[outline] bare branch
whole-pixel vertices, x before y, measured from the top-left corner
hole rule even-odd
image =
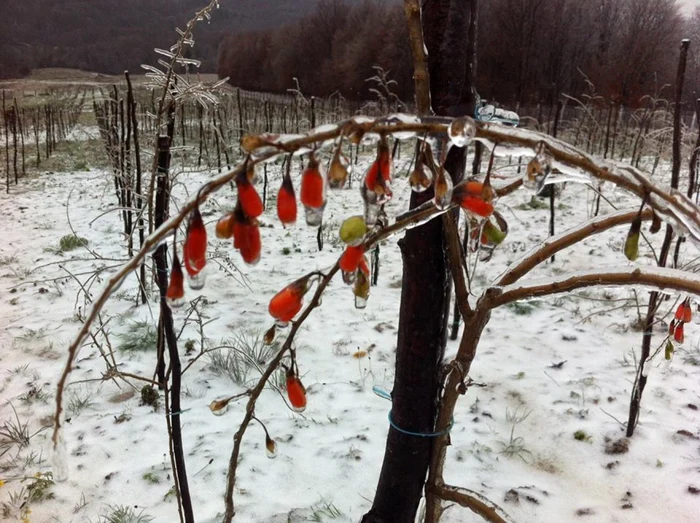
[[[695,274],[688,274],[677,270],[658,267],[637,267],[633,269],[625,267],[606,270],[596,270],[570,274],[557,278],[520,283],[516,283],[502,287],[492,287],[486,290],[480,301],[480,306],[491,309],[519,300],[532,298],[567,292],[580,288],[594,286],[617,286],[636,285],[652,287],[663,290],[672,290],[700,296],[700,278]]]
[[[514,283],[538,265],[560,251],[571,246],[592,235],[602,232],[619,225],[631,223],[639,214],[638,210],[624,211],[602,216],[573,228],[547,240],[522,257],[519,261],[514,262],[496,282],[495,285],[502,286]],[[648,209],[641,213],[642,220],[651,220],[654,212]]]
[[[421,9],[419,0],[404,0],[404,9],[408,25],[410,45],[413,57],[414,67],[415,98],[418,114],[424,115],[431,113],[430,83],[427,59],[427,52],[424,42],[421,17]]]
[[[485,520],[492,523],[513,523],[514,520],[509,517],[503,509],[477,492],[464,488],[447,485],[431,487],[430,492],[443,500],[457,503],[461,506],[469,509],[480,516]]]

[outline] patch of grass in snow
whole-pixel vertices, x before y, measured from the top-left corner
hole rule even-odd
[[[8,255],[6,256],[0,256],[0,266],[4,266],[17,263],[18,259],[16,255]]]
[[[95,523],[148,523],[154,521],[154,518],[143,511],[137,512],[133,507],[124,505],[109,505],[103,514],[101,514]]]
[[[157,332],[155,327],[148,321],[136,321],[131,324],[126,332],[118,336],[120,341],[119,345],[119,349],[124,352],[130,353],[150,351],[151,350],[155,351],[157,343]]]
[[[504,454],[509,457],[518,457],[527,463],[527,460],[532,454],[526,447],[524,438],[515,436],[514,434],[516,426],[524,421],[528,418],[532,411],[520,412],[519,407],[512,411],[506,409],[506,419],[511,425],[511,429],[509,439],[507,442],[499,442],[503,447],[500,453]]]
[[[539,302],[511,302],[505,306],[512,311],[516,315],[529,315],[539,306]]]
[[[589,442],[592,440],[592,436],[587,433],[583,430],[578,429],[580,430],[575,431],[573,436],[575,440],[580,441]]]
[[[59,242],[59,247],[58,251],[62,253],[74,250],[78,248],[83,247],[88,245],[88,240],[84,238],[78,236],[74,234],[70,234],[62,237]]]
[[[24,329],[22,334],[15,339],[26,342],[34,340],[42,339],[42,338],[46,337],[46,328],[41,328],[37,329]]]
[[[142,479],[146,482],[150,484],[156,484],[160,483],[160,479],[156,473],[152,471],[148,471],[150,472],[146,472],[142,475]]]
[[[549,205],[548,201],[543,200],[536,197],[537,196],[532,196],[530,201],[526,203],[522,203],[515,206],[515,209],[519,210],[528,211],[542,209],[549,209]]]
[[[228,377],[235,385],[244,386],[248,383],[251,372],[255,371],[262,374],[266,365],[279,349],[279,344],[264,345],[260,331],[252,333],[239,333],[228,339],[223,340],[218,349],[213,351],[209,355],[209,367],[216,375]],[[270,380],[272,385],[276,386],[276,379],[274,375]]]
[[[329,519],[336,519],[342,517],[343,513],[332,503],[326,502],[323,498],[320,502],[311,506],[311,515],[309,521],[321,523]]]
[[[46,404],[49,398],[49,394],[43,391],[43,387],[37,388],[35,384],[32,384],[27,392],[19,396],[18,400],[19,399],[22,404],[27,406],[32,405],[35,403],[39,403]]]
[[[0,457],[10,450],[14,445],[20,449],[29,446],[31,438],[43,430],[43,428],[31,434],[29,428],[29,423],[21,420],[11,403],[9,404],[12,409],[15,417],[4,421],[0,427]]]
[[[85,410],[94,404],[93,397],[93,392],[88,388],[72,388],[68,390],[66,411],[72,416],[77,416]]]

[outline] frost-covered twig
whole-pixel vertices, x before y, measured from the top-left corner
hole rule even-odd
[[[672,290],[677,292],[700,296],[700,278],[695,274],[688,274],[678,270],[658,267],[618,267],[567,274],[560,277],[513,284],[502,287],[491,287],[484,292],[479,306],[491,309],[519,300],[529,299],[567,292],[581,288],[593,286],[625,286],[629,285],[646,286],[664,290]]]
[[[480,516],[485,520],[491,523],[513,523],[513,521],[505,512],[502,508],[477,492],[465,488],[448,485],[431,488],[431,493],[443,500],[455,502],[461,506],[469,509]]]
[[[618,225],[629,224],[639,215],[639,211],[635,209],[597,217],[590,221],[580,225],[548,239],[508,267],[502,276],[497,279],[495,285],[502,286],[514,283],[538,265],[560,251],[575,244],[591,235],[600,233]],[[651,220],[654,214],[649,208],[641,213],[641,220]]]

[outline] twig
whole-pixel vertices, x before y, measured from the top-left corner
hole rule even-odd
[[[250,397],[246,406],[246,411],[243,421],[234,436],[234,445],[229,462],[225,500],[226,509],[223,522],[230,523],[235,513],[233,498],[233,491],[235,483],[238,458],[243,437],[248,426],[254,414],[255,405],[269,378],[278,367],[284,355],[290,348],[297,332],[314,308],[318,307],[322,295],[325,289],[340,268],[337,262],[321,280],[318,285],[311,301],[297,320],[293,322],[290,332],[283,345],[268,366],[256,385],[250,392]]]
[[[507,515],[503,509],[482,495],[474,491],[459,487],[447,485],[431,487],[431,493],[446,501],[451,501],[457,503],[461,506],[469,509],[491,523],[513,523],[513,520]]]

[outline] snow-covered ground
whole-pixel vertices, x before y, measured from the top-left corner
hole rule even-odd
[[[700,522],[700,418],[698,326],[688,325],[685,344],[667,371],[652,368],[637,431],[625,453],[605,453],[623,433],[641,333],[635,326],[638,316],[631,289],[599,289],[495,310],[470,373],[476,383],[458,403],[446,470],[446,481],[478,491],[501,505],[517,522]],[[385,447],[389,403],[372,392],[373,385],[392,389],[401,275],[397,237],[382,244],[380,276],[365,310],[355,310],[352,289],[335,280],[297,337],[298,364],[308,392],[308,407],[302,415],[291,412],[276,390],[265,390],[255,411],[279,446],[277,459],[266,458],[263,428],[253,422],[245,436],[235,492],[236,521],[256,523],[290,521],[358,521],[371,505]],[[106,172],[41,174],[0,197],[0,419],[2,423],[26,424],[31,438],[27,447],[0,451],[0,503],[9,504],[37,473],[56,471],[51,455],[50,435],[57,380],[65,364],[66,348],[80,326],[86,300],[75,280],[90,283],[90,271],[119,264],[126,252],[115,207],[112,181]],[[171,477],[164,409],[141,405],[140,392],[121,381],[99,381],[106,367],[95,345],[85,344],[66,392],[67,419],[63,433],[67,454],[67,477],[49,490],[53,498],[32,503],[30,519],[34,523],[95,521],[121,504],[166,523],[178,521]],[[342,218],[362,212],[356,182],[353,189],[330,193],[325,220],[330,226],[323,251],[316,249],[316,231],[301,224],[286,231],[275,218],[273,195],[262,218],[263,257],[257,266],[246,266],[229,243],[213,238],[214,221],[235,202],[229,188],[217,194],[202,208],[210,234],[208,281],[202,292],[187,291],[189,300],[202,296],[198,304],[208,348],[240,335],[253,340],[272,324],[266,307],[273,293],[309,270],[329,268],[343,251],[336,232]],[[244,403],[233,403],[224,417],[212,416],[208,403],[245,389],[213,371],[209,356],[202,356],[183,375],[182,426],[190,487],[197,522],[220,521],[228,461]],[[132,276],[109,301],[102,318],[121,371],[152,378],[156,352],[124,352],[124,333],[148,333],[140,322],[157,322],[155,299],[147,306],[136,306],[136,280]],[[475,283],[483,285],[547,234],[548,209],[529,206],[531,195],[524,189],[498,202],[512,232],[488,263],[479,263]],[[617,229],[594,237],[534,271],[536,277],[626,262],[621,249],[627,230]],[[557,213],[557,230],[587,219],[590,195],[584,186],[568,185]],[[188,322],[178,343],[185,366],[201,348],[197,323]],[[70,233],[69,222],[76,234],[89,240],[87,247],[57,254],[60,238]],[[397,180],[389,214],[405,210],[410,190],[406,180]],[[207,175],[182,174],[174,191],[177,198],[193,192]],[[453,507],[445,513],[445,522],[481,521],[467,510]],[[639,205],[620,193],[607,195],[620,209]],[[280,173],[272,166],[269,194],[276,194]],[[188,307],[175,311],[176,329],[183,327]],[[11,507],[2,515],[9,521],[21,520]],[[685,261],[695,257],[693,245],[686,244]],[[641,263],[649,263],[648,250],[642,247]],[[639,304],[646,303],[648,292],[638,292]],[[454,354],[458,342],[449,342],[448,354]],[[101,279],[92,285],[93,296],[101,287]],[[512,167],[498,171],[514,175]],[[358,349],[369,354],[356,359]],[[185,349],[192,339],[194,352]]]

